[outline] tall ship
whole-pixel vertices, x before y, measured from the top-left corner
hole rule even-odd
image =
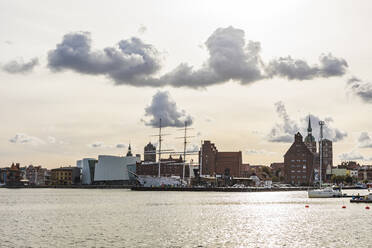
[[[161,118],[159,121],[159,134],[153,136],[158,136],[158,144],[157,148],[150,143],[145,147],[144,156],[145,160],[137,165],[136,173],[131,172],[136,179],[139,185],[145,187],[183,187],[188,185],[190,177],[192,177],[195,165],[186,162],[186,155],[192,154],[196,152],[186,150],[187,144],[187,138],[191,137],[193,136],[187,136],[187,122],[185,122],[185,127],[181,130],[185,132],[183,137],[177,137],[183,139],[184,148],[183,152],[175,152],[171,150],[162,149],[163,134],[162,133]],[[169,158],[162,158],[161,154],[168,154]],[[175,156],[179,155],[179,159],[171,156]],[[157,155],[158,159],[156,162],[156,156]]]

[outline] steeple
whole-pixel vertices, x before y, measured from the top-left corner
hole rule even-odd
[[[308,134],[305,139],[305,143],[308,148],[311,152],[316,153],[316,142],[314,136],[312,135],[312,131],[310,115],[309,114],[308,121],[308,129],[307,127]]]
[[[128,151],[126,155],[127,156],[133,156],[131,151],[131,147],[130,143],[128,147]]]
[[[307,130],[309,134],[312,132],[311,124],[310,115],[309,116],[308,122],[308,126]]]

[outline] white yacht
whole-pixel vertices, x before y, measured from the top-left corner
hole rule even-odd
[[[308,197],[311,198],[326,198],[341,197],[342,195],[342,193],[340,189],[336,189],[331,187],[325,187],[327,188],[322,188],[308,191]]]

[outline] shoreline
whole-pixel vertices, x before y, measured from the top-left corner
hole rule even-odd
[[[316,188],[312,187],[298,187],[276,188],[265,188],[253,187],[243,188],[221,187],[148,187],[128,185],[46,185],[42,186],[4,186],[0,188],[9,189],[129,189],[133,191],[162,191],[185,192],[271,192],[294,191],[305,191]],[[356,187],[344,187],[344,190],[349,189],[364,190]]]

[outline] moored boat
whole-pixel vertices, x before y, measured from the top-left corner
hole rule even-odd
[[[342,192],[340,188],[332,187],[330,187],[322,188],[322,171],[323,149],[322,145],[323,141],[323,127],[325,123],[323,121],[319,121],[320,130],[319,151],[320,156],[319,171],[319,189],[309,190],[308,193],[308,197],[311,198],[328,198],[341,197],[343,196]]]
[[[352,203],[372,203],[372,193],[367,194],[369,195],[363,196],[353,196],[351,200],[349,201]]]
[[[341,190],[338,188],[331,187],[327,187],[325,188],[317,189],[308,191],[308,197],[311,198],[326,198],[341,197],[343,196]]]

